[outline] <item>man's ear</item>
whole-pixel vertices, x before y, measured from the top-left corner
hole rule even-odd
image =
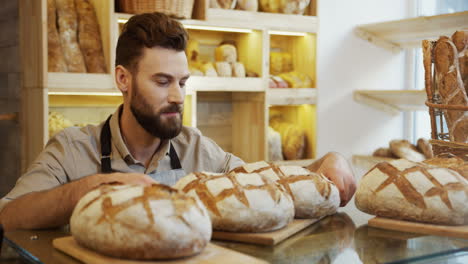
[[[123,93],[121,94],[126,94],[131,84],[131,73],[126,68],[121,65],[117,65],[115,69],[115,79],[118,89]]]

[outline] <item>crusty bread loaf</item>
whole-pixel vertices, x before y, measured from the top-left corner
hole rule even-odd
[[[400,158],[406,159],[411,161],[418,162],[425,160],[425,156],[417,150],[417,148],[408,141],[406,140],[391,140],[389,144],[390,149],[394,155],[395,155]]]
[[[258,0],[237,0],[237,4],[236,9],[238,9],[248,11],[256,12],[258,9]]]
[[[215,8],[230,9],[234,9],[236,5],[237,1],[238,0],[210,0],[210,8]]]
[[[67,67],[65,61],[61,44],[56,24],[56,7],[55,0],[47,0],[47,8],[48,21],[47,25],[48,29],[48,72],[67,72]]]
[[[452,40],[458,52],[459,69],[460,73],[465,89],[467,96],[468,94],[468,30],[463,30],[461,31],[456,31],[452,36]]]
[[[74,0],[56,0],[57,13],[58,17],[59,32],[62,48],[64,52],[65,60],[67,64],[68,72],[77,72],[82,73],[86,72],[85,62],[78,43],[77,38],[77,16],[75,7]]]
[[[334,184],[321,174],[314,173],[300,166],[279,166],[262,161],[254,163],[246,164],[233,170],[234,173],[257,173],[265,177],[282,185],[291,196],[294,202],[295,214],[295,218],[319,218],[336,213],[340,203],[339,191]]]
[[[216,68],[217,76],[224,77],[231,77],[232,75],[232,71],[230,63],[226,62],[223,62],[219,61],[215,63]]]
[[[109,185],[102,185],[83,196],[75,207],[70,221],[71,233],[79,244],[96,251],[113,257],[133,259],[168,259],[188,256],[199,253],[207,244],[211,237],[211,222],[207,211],[198,199],[191,197],[165,185],[155,184],[151,186],[123,185]]]
[[[425,160],[424,163],[438,167],[449,168],[456,171],[461,175],[467,179],[468,179],[468,162],[465,162],[462,158],[455,156],[451,156],[437,155],[439,156],[429,159]]]
[[[432,223],[436,224],[459,225],[468,224],[468,195],[468,181],[455,171],[445,168],[436,167],[420,163],[413,162],[403,159],[379,163],[365,175],[361,178],[356,194],[355,200],[357,208],[364,212],[384,217]]]
[[[91,4],[89,0],[75,0],[75,2],[78,18],[78,41],[86,64],[87,72],[92,73],[107,73],[102,44],[99,25],[93,5]]]
[[[240,78],[246,77],[246,75],[245,68],[243,64],[239,62],[233,62],[235,63],[231,63],[232,71],[232,76],[235,77],[242,77]]]
[[[424,138],[419,138],[417,142],[417,148],[420,152],[424,154],[425,158],[428,159],[433,158],[434,156],[432,149],[432,147],[428,140]]]
[[[287,192],[279,185],[258,174],[236,173],[221,174],[211,173],[192,173],[182,178],[176,183],[175,187],[191,196],[199,198],[208,210],[213,225],[213,229],[222,231],[241,232],[263,232],[275,230],[286,226],[294,218],[294,206],[291,198]]]
[[[286,160],[295,160],[303,158],[306,150],[306,136],[304,130],[299,126],[285,121],[280,117],[274,117],[270,119],[270,125],[272,128],[280,133],[281,137],[283,151],[283,155]]]
[[[389,148],[378,148],[378,149],[374,151],[372,155],[376,157],[384,157],[393,158],[397,158]]]
[[[447,36],[442,36],[437,41],[433,49],[435,69],[436,69],[436,86],[443,103],[449,105],[455,105],[468,106],[468,97],[463,83],[462,74],[460,70],[459,59],[458,59],[460,55],[455,44]],[[468,112],[464,111],[451,110],[445,109],[444,114],[450,134],[450,139],[451,141],[468,143]],[[464,39],[460,44],[458,34],[455,34],[455,39],[460,47],[463,45]]]

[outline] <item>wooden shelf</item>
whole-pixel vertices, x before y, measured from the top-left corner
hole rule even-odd
[[[228,10],[224,9],[208,8],[205,16],[205,20],[189,19],[180,20],[181,23],[185,25],[206,26],[212,27],[216,24],[216,27],[240,28],[244,29],[261,30],[269,29],[271,30],[286,31],[299,32],[316,33],[318,28],[317,17],[313,16],[283,14],[259,12],[253,12],[238,10]],[[115,13],[116,19],[127,20],[134,14],[119,13]],[[278,21],[282,21],[282,23],[278,23]]]
[[[214,92],[218,91],[223,92],[260,92],[265,90],[264,79],[260,78],[247,78],[225,77],[211,77],[197,76],[193,76],[188,79],[187,84],[187,89],[195,91],[209,91]]]
[[[316,104],[317,98],[317,92],[315,88],[274,88],[272,89],[268,89],[267,96],[267,103],[270,105],[289,105],[310,104]]]
[[[353,92],[353,97],[355,101],[378,109],[393,115],[397,115],[403,111],[416,111],[427,110],[427,106],[425,104],[426,98],[427,96],[425,91],[421,90],[357,90]]]
[[[468,28],[468,11],[449,14],[430,16],[424,16],[413,18],[377,23],[356,26],[355,32],[358,36],[375,44],[395,52],[399,52],[404,48],[408,48],[421,47],[421,40],[426,39],[435,39],[442,35],[450,36],[457,30]]]
[[[65,93],[67,92],[71,94],[75,93],[94,93],[92,92],[101,93],[111,93],[108,95],[112,95],[112,93],[119,93],[118,89],[116,89],[113,78],[111,74],[103,74],[81,73],[48,73],[47,75],[46,88],[51,92]]]

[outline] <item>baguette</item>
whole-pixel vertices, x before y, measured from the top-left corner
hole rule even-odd
[[[47,5],[48,25],[47,23],[48,31],[48,72],[67,72],[67,66],[65,61],[56,23],[57,18],[56,13],[57,12],[55,0],[48,0]]]

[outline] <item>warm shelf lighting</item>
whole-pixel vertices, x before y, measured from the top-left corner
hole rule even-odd
[[[119,92],[59,92],[55,91],[57,92],[48,92],[48,95],[77,95],[94,96],[119,96],[123,95]]]
[[[202,30],[215,31],[231,32],[242,33],[251,33],[254,31],[250,29],[237,28],[223,27],[206,26],[194,25],[184,25],[185,28],[188,29]]]
[[[267,32],[271,35],[277,35],[294,36],[306,36],[306,33],[304,32],[298,32],[286,31],[282,31],[270,30]]]
[[[183,26],[187,29],[203,30],[214,31],[230,32],[243,33],[251,33],[254,31],[250,29],[239,28],[223,27],[209,26],[195,25],[191,25],[183,24]],[[118,23],[125,23],[129,20],[124,18],[119,18],[118,21]]]

